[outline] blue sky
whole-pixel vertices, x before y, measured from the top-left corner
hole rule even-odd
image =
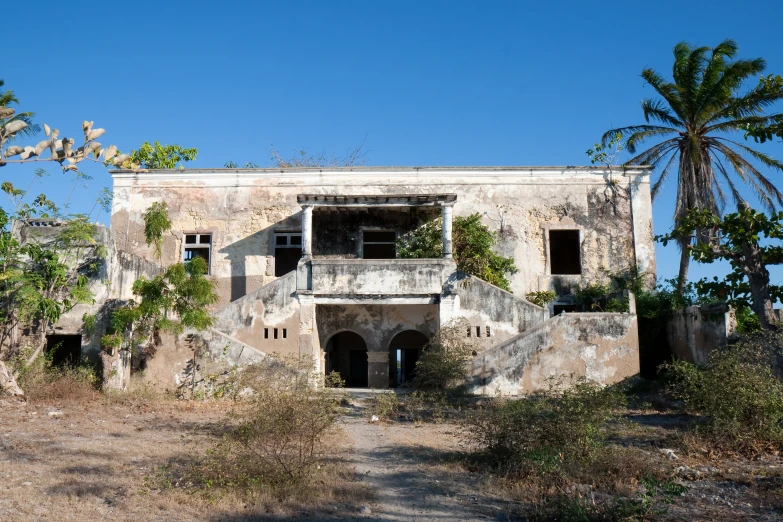
[[[783,1],[759,0],[745,7],[736,1],[509,2],[495,1],[371,1],[189,2],[137,0],[122,10],[89,2],[36,2],[35,23],[5,23],[6,50],[1,77],[21,100],[20,109],[36,111],[36,121],[58,127],[63,135],[81,136],[80,122],[85,118],[108,130],[101,140],[129,151],[147,139],[199,148],[198,158],[190,167],[219,167],[229,160],[267,165],[272,144],[285,154],[301,147],[341,154],[364,140],[368,165],[587,165],[586,150],[610,127],[643,122],[639,102],[653,92],[638,75],[645,66],[670,76],[672,47],[681,40],[712,47],[727,37],[739,42],[741,57],[765,57],[770,73],[783,74],[783,49],[778,40]],[[72,210],[89,210],[99,189],[112,181],[104,168],[92,165],[82,169],[94,177],[74,195]],[[670,186],[654,205],[655,233],[663,233],[670,227],[675,187]],[[72,185],[53,165],[45,184],[32,189],[63,200]],[[678,259],[676,247],[657,247],[659,277],[676,276]],[[0,170],[0,178],[26,186],[34,168],[9,165]],[[722,267],[692,265],[692,277],[726,274]],[[760,145],[760,149],[783,159],[783,143]],[[783,271],[775,271],[774,278],[783,281]],[[783,185],[783,174],[772,174]]]

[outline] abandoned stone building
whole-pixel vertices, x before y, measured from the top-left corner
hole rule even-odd
[[[522,394],[544,386],[550,377],[585,377],[605,383],[616,382],[639,371],[637,324],[632,299],[630,313],[586,313],[575,307],[573,295],[577,287],[636,266],[654,279],[655,268],[648,169],[641,167],[608,169],[589,167],[354,167],[329,169],[194,169],[147,171],[113,171],[114,197],[110,228],[110,256],[101,280],[95,282],[96,306],[107,299],[130,298],[130,284],[138,275],[155,273],[157,260],[145,242],[142,213],[155,201],[166,201],[173,226],[163,241],[163,266],[199,256],[206,260],[220,296],[214,328],[202,335],[214,355],[232,364],[243,364],[274,353],[312,356],[320,372],[338,371],[351,387],[385,388],[405,385],[425,344],[442,327],[460,319],[466,339],[475,346],[470,387],[477,393]],[[498,235],[497,253],[514,258],[518,270],[511,278],[511,293],[457,271],[452,249],[452,219],[476,213]],[[400,259],[396,239],[435,217],[442,217],[442,257],[435,259]],[[192,353],[178,343],[158,353],[148,371],[160,381],[179,382]],[[546,309],[526,301],[525,293],[551,289],[559,297]],[[83,312],[83,306],[64,317],[55,334],[71,332]],[[82,350],[97,350],[96,340],[83,339]]]

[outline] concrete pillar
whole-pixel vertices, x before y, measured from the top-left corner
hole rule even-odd
[[[300,320],[299,329],[299,353],[300,357],[307,357],[311,358],[314,365],[315,374],[319,374],[322,370],[321,363],[320,345],[316,325],[316,307],[312,293],[301,292],[297,292],[297,297],[300,304],[299,316]]]
[[[388,351],[368,351],[368,387],[372,389],[385,389],[389,387],[389,355]]]
[[[303,206],[302,221],[301,225],[302,231],[302,253],[303,257],[312,257],[312,222],[313,206]]]
[[[449,205],[444,205],[442,208],[442,224],[443,258],[453,258],[452,226],[453,218],[453,206]]]

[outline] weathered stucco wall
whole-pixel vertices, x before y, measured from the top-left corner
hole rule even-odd
[[[301,210],[295,196],[300,193],[349,195],[457,193],[454,214],[465,216],[478,211],[486,225],[499,233],[498,253],[514,257],[519,270],[511,279],[512,292],[521,296],[530,291],[554,288],[557,282],[548,273],[546,230],[563,226],[581,230],[582,275],[575,277],[580,283],[605,278],[605,271],[622,272],[637,263],[653,275],[655,270],[649,200],[649,182],[646,169],[617,169],[611,174],[599,168],[368,168],[330,170],[212,170],[154,171],[146,173],[113,172],[115,187],[111,227],[119,249],[153,261],[152,251],[144,242],[142,213],[155,201],[167,201],[173,225],[172,231],[164,238],[163,261],[168,265],[181,259],[183,233],[212,233],[212,276],[217,282],[222,305],[274,280],[274,232],[300,228]],[[314,230],[334,225],[335,216],[319,218],[320,211],[313,214]],[[328,239],[328,235],[316,234],[314,255]],[[356,250],[355,242],[345,247]],[[323,255],[334,255],[325,249]]]
[[[736,319],[734,310],[724,303],[711,305],[686,307],[674,313],[666,326],[666,336],[671,352],[679,358],[689,362],[699,364],[706,363],[709,353],[716,348],[727,346],[730,337],[736,332]]]
[[[216,311],[214,315],[214,327],[232,338],[255,348],[265,353],[278,353],[282,355],[299,354],[300,304],[296,296],[296,272],[291,272]]]
[[[457,297],[452,314],[442,313],[441,320],[446,322],[453,318],[463,318],[471,325],[471,336],[478,347],[482,350],[498,344],[548,319],[549,311],[531,303],[519,296],[512,294],[474,277],[458,272],[448,282],[449,289]],[[490,335],[486,335],[488,326]]]
[[[472,360],[470,387],[473,393],[488,395],[523,395],[548,388],[552,379],[568,383],[582,377],[604,384],[612,384],[639,372],[639,356],[637,319],[634,314],[602,313],[579,313],[560,315],[540,324],[499,346],[480,354]]]

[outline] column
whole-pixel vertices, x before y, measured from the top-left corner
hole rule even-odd
[[[442,208],[442,224],[443,258],[453,258],[452,233],[453,209],[453,205],[444,205]]]
[[[303,257],[312,257],[312,222],[313,206],[303,206],[302,221],[301,225],[302,229],[302,253]]]

